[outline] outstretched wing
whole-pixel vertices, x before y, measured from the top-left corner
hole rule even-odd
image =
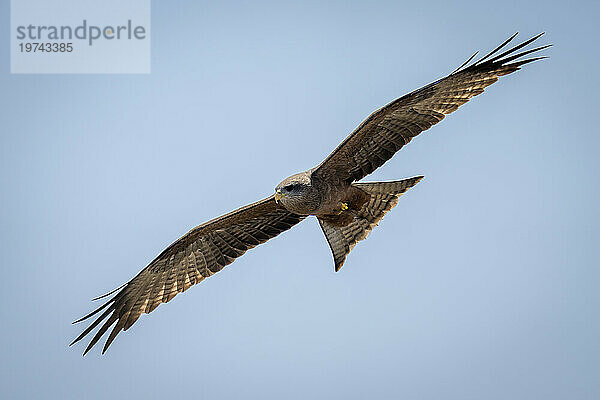
[[[511,37],[486,56],[469,66],[465,67],[475,55],[448,76],[400,98],[373,113],[322,162],[313,172],[313,177],[323,179],[344,181],[348,183],[361,179],[383,164],[414,137],[442,120],[446,114],[453,112],[472,97],[482,93],[486,87],[497,81],[499,77],[516,71],[523,65],[546,57],[537,57],[526,59],[520,59],[526,55],[541,50],[549,46],[539,47],[514,54],[519,50],[539,38],[542,33],[498,55],[493,56],[508,44],[516,35]]]
[[[117,294],[96,310],[75,322],[83,321],[103,311],[97,319],[80,334],[71,344],[76,343],[91,332],[99,324],[103,323],[85,350],[84,356],[114,323],[115,324],[104,346],[102,353],[106,351],[118,333],[131,327],[142,313],[151,313],[159,304],[168,302],[177,294],[217,272],[250,249],[274,237],[303,220],[305,216],[294,214],[277,205],[273,196],[244,207],[194,228],[167,248],[134,278],[120,288]],[[112,295],[116,290],[104,296]]]

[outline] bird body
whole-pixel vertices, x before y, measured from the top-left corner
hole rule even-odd
[[[324,180],[317,177],[313,177],[312,170],[293,175],[281,182],[276,188],[275,200],[289,211],[303,215],[313,215],[319,217],[327,217],[345,215],[349,214],[354,211],[359,211],[361,206],[368,200],[368,195],[362,190],[346,182],[338,182],[330,180]],[[349,207],[344,209],[343,204]]]
[[[515,34],[483,58],[468,66],[474,55],[450,75],[397,99],[373,113],[363,122],[318,166],[285,179],[277,186],[273,195],[200,225],[181,237],[162,252],[130,281],[99,299],[114,294],[107,302],[77,322],[99,315],[71,344],[76,343],[100,325],[84,352],[88,352],[112,325],[113,327],[103,348],[103,354],[118,334],[132,326],[142,313],[149,313],[162,303],[168,302],[176,295],[217,272],[250,249],[274,237],[310,216],[316,217],[327,239],[333,255],[335,271],[339,271],[349,253],[358,241],[365,239],[370,232],[397,203],[400,196],[421,180],[422,176],[395,181],[381,182],[358,182],[388,160],[414,137],[431,127],[503,76],[516,71],[522,66],[545,57],[521,58],[526,55],[549,47],[543,46],[516,53],[520,49],[539,38],[541,34],[497,55],[516,35]]]

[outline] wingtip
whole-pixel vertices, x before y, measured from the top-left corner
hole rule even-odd
[[[543,31],[534,36],[527,40],[530,42],[532,42],[536,40],[542,36],[547,32]]]
[[[85,336],[80,334],[80,335],[73,340],[69,345],[69,347],[80,341],[80,340]]]
[[[538,56],[540,57],[536,57],[516,62],[509,64],[506,65],[508,66],[512,66],[516,68],[517,70],[521,69],[522,66],[530,63],[549,58],[549,56]]]
[[[124,284],[114,289],[107,293],[96,297],[91,299],[91,301],[96,301],[107,297],[112,294],[121,289],[127,285],[127,283]]]
[[[459,71],[468,64],[472,59],[476,57],[479,52],[480,51],[477,51],[471,56],[450,74],[451,75],[458,72]]]
[[[83,353],[82,356],[84,356],[90,351],[93,346],[93,342],[91,342],[86,348]]]

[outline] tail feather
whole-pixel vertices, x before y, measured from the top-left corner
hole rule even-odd
[[[415,185],[424,177],[422,176],[415,177],[397,181],[366,182],[359,182],[353,183],[353,186],[357,187],[372,195],[381,194],[390,194],[398,197]]]
[[[398,202],[398,198],[409,189],[420,181],[423,177],[420,176],[399,181],[377,182],[353,183],[353,186],[359,188],[371,196],[370,200],[366,202],[348,225],[344,226],[337,226],[330,223],[325,220],[318,218],[321,227],[327,239],[333,254],[335,267],[336,272],[340,270],[344,263],[347,254],[351,251],[358,241],[365,239],[371,231],[379,222],[387,212],[393,208]]]

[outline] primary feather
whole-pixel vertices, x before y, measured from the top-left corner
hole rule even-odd
[[[399,150],[416,136],[439,122],[448,114],[452,113],[473,97],[483,92],[486,87],[496,82],[499,77],[517,71],[521,66],[546,57],[540,57],[518,60],[518,58],[541,50],[549,46],[543,46],[515,54],[515,52],[539,38],[540,34],[488,60],[488,58],[506,46],[517,35],[515,34],[479,61],[467,66],[474,55],[450,75],[391,102],[373,113],[352,132],[313,172],[314,176],[324,179],[340,179],[348,183],[362,179],[387,161]]]
[[[81,322],[103,311],[71,344],[75,343],[87,336],[96,326],[103,324],[93,337],[84,352],[85,355],[111,326],[115,324],[103,348],[103,354],[118,334],[132,326],[142,313],[149,313],[162,303],[168,302],[179,293],[217,272],[250,249],[274,237],[303,220],[305,216],[297,215],[277,206],[272,196],[265,199],[203,224],[195,228],[168,247],[137,275],[122,287],[118,293],[93,312],[74,322]]]

